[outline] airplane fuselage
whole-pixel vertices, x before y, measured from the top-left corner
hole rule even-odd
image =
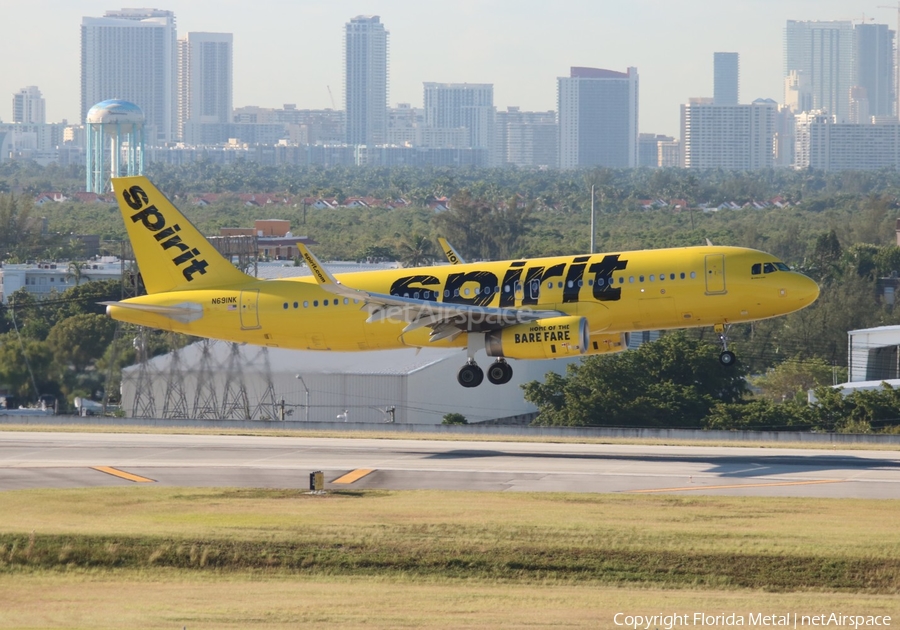
[[[485,262],[340,274],[337,278],[344,285],[361,290],[440,303],[504,308],[550,310],[587,319],[590,335],[731,324],[780,316],[807,306],[818,296],[818,287],[805,276],[788,270],[774,257],[761,251],[734,247],[705,246],[494,262]],[[313,276],[292,279],[252,280],[236,286],[172,291],[130,299],[128,303],[169,307],[190,305],[196,312],[190,317],[174,318],[165,314],[111,306],[110,315],[117,319],[198,336],[284,348],[345,351],[373,350],[413,346],[466,346],[466,336],[430,342],[427,330],[420,328],[403,333],[409,322],[388,316],[373,323],[362,301],[325,292]],[[468,331],[480,332],[479,321],[470,321]]]

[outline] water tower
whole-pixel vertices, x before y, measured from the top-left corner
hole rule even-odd
[[[101,194],[111,190],[110,177],[139,175],[143,173],[143,136],[144,116],[142,111],[137,105],[123,100],[111,99],[95,104],[88,112],[86,121],[87,133],[87,146],[86,191]]]

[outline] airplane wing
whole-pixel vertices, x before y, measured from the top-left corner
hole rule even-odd
[[[304,244],[297,243],[298,249],[322,289],[333,294],[363,302],[370,315],[366,323],[376,322],[389,318],[396,318],[407,322],[404,333],[423,327],[431,327],[430,342],[447,338],[453,339],[463,332],[495,330],[544,318],[567,315],[560,311],[500,308],[441,302],[383,294],[356,289],[343,285],[326,270]]]

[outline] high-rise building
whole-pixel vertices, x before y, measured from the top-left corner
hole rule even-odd
[[[29,86],[21,89],[18,93],[14,94],[12,106],[13,111],[12,122],[17,123],[40,124],[46,123],[45,106],[45,100],[37,86]]]
[[[111,99],[123,99],[138,105],[146,117],[145,128],[148,145],[174,140],[177,126],[177,47],[175,16],[171,11],[152,9],[123,9],[119,11],[107,11],[104,17],[84,17],[81,26],[81,121],[85,120],[88,112],[94,104]]]
[[[788,77],[793,70],[808,77],[813,108],[826,111],[837,117],[838,121],[844,121],[849,114],[849,98],[853,75],[853,42],[854,30],[851,21],[802,21],[788,20],[784,33],[784,77]]]
[[[558,163],[558,128],[555,111],[521,111],[519,107],[508,107],[506,111],[497,112],[495,122],[495,140],[496,166],[504,166],[508,165],[529,168],[555,168]]]
[[[865,89],[865,97],[868,103],[868,116],[890,116],[895,114],[894,107],[895,96],[893,46],[895,33],[884,24],[858,24],[854,26],[853,64],[853,87]],[[863,119],[851,122],[864,122]]]
[[[356,16],[345,25],[345,82],[346,140],[348,144],[373,146],[385,144],[387,135],[388,69],[388,34],[378,16]]]
[[[777,104],[769,99],[758,99],[748,105],[715,105],[712,98],[696,98],[681,107],[681,137],[683,149],[683,167],[701,169],[751,170],[772,167],[774,163],[774,144]]]
[[[739,101],[739,57],[737,52],[714,52],[714,94],[713,98],[716,105],[737,105]]]
[[[493,84],[443,83],[425,82],[424,87],[424,118],[426,127],[447,129],[464,128],[468,130],[468,147],[492,150],[494,143],[494,123],[495,111],[493,103]]]
[[[625,73],[604,69],[572,67],[569,77],[558,77],[559,163],[560,168],[571,168],[601,166],[615,168],[628,168],[637,166],[638,146],[638,127],[639,81],[637,68],[631,66]]]
[[[645,133],[640,133],[638,142],[639,146],[638,167],[643,167],[656,168],[660,166],[659,159],[659,142],[670,142],[674,141],[674,137],[659,134]]]
[[[836,123],[833,117],[820,110],[797,115],[796,120],[795,168],[802,169],[808,168],[826,171],[894,169],[900,168],[900,124],[895,118],[884,124],[858,124]]]
[[[808,75],[805,71],[791,70],[788,75],[784,79],[784,103],[792,112],[797,113],[812,110],[813,97]]]
[[[177,138],[184,139],[184,124],[227,124],[232,122],[233,102],[233,35],[229,33],[190,32],[178,41],[178,123]]]

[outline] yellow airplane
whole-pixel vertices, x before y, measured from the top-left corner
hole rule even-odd
[[[810,305],[820,293],[815,282],[766,253],[746,248],[705,246],[489,262],[464,263],[445,239],[440,242],[452,265],[352,273],[333,276],[304,245],[297,246],[313,277],[263,280],[246,275],[228,262],[145,176],[113,178],[113,186],[148,294],[107,304],[107,315],[120,321],[202,337],[276,347],[310,350],[353,351],[432,346],[467,348],[468,360],[459,371],[458,382],[464,387],[478,387],[485,375],[474,359],[479,350],[496,359],[486,371],[490,383],[507,383],[513,375],[507,359],[545,359],[617,352],[626,349],[628,334],[635,331],[714,326],[724,347],[719,359],[727,366],[736,360],[726,343],[729,325],[783,315]]]

